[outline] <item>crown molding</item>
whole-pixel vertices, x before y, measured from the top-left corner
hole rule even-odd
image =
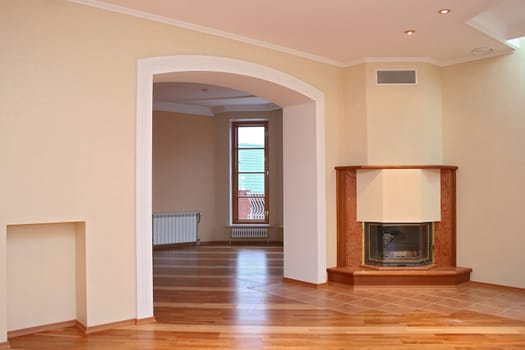
[[[211,108],[215,114],[229,112],[267,112],[277,110],[281,108],[281,107],[272,103],[265,104],[243,105],[230,105],[218,106]]]
[[[293,49],[248,37],[232,33],[205,26],[193,24],[185,21],[176,20],[142,11],[132,9],[125,7],[107,3],[103,1],[95,0],[67,0],[70,2],[78,4],[102,9],[118,13],[132,16],[174,26],[181,28],[216,36],[249,44],[296,56],[310,60],[343,68],[344,64],[340,61]]]
[[[485,59],[511,54],[515,52],[515,51],[516,50],[509,46],[508,50],[498,51],[490,54],[480,55],[473,55],[460,58],[452,60],[441,62],[440,62],[439,66],[444,67],[463,63],[472,62]]]
[[[187,114],[212,117],[219,113],[236,112],[268,112],[280,109],[281,107],[273,103],[259,104],[231,105],[226,105],[211,107],[197,105],[177,103],[172,102],[154,101],[153,104],[153,111],[170,112],[174,113]]]
[[[442,61],[433,59],[429,57],[368,57],[345,61],[341,61],[282,46],[209,27],[169,18],[104,2],[99,0],[67,0],[70,2],[132,16],[181,28],[206,34],[220,37],[292,55],[317,62],[327,64],[341,68],[345,68],[364,63],[397,63],[418,62],[429,63],[440,67],[469,62],[511,53],[517,48],[514,45],[501,38],[501,33],[492,30],[481,21],[474,18],[465,23],[473,28],[506,45],[510,49],[501,51],[488,55],[473,56],[471,55],[452,60]]]
[[[428,63],[439,66],[440,62],[428,57],[370,57],[362,58],[345,62],[343,67],[349,67],[364,63]]]
[[[187,104],[175,103],[171,102],[153,101],[153,111],[172,112],[176,113],[197,115],[204,116],[210,116],[210,117],[214,116],[214,112],[210,107]]]

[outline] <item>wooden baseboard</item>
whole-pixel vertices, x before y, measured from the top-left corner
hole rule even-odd
[[[81,332],[85,334],[87,328],[84,324],[77,320],[75,322],[75,327],[81,331]]]
[[[155,323],[156,321],[155,317],[148,317],[150,318],[136,319],[131,319],[93,326],[88,327],[77,320],[66,321],[50,324],[10,331],[7,334],[8,338],[12,338],[48,331],[69,327],[76,327],[83,333],[86,335],[124,326],[146,324],[151,323]],[[0,343],[0,350],[9,349],[7,341],[6,343]]]
[[[470,281],[469,284],[473,285],[486,286],[499,289],[510,291],[514,292],[525,293],[525,288],[515,287],[489,283],[474,281]]]
[[[169,244],[155,245],[153,246],[153,250],[161,250],[178,248],[182,248],[193,247],[200,244],[201,243],[193,242],[186,242],[184,243],[175,243]]]
[[[87,335],[107,330],[126,326],[135,325],[136,319],[127,319],[129,320],[124,320],[110,323],[93,326],[84,327],[85,330],[83,331],[85,335]]]
[[[253,245],[276,246],[283,246],[283,242],[279,241],[255,239],[231,239],[233,240],[215,241],[200,242],[200,246],[207,246],[228,245]]]
[[[9,342],[2,342],[4,343],[0,343],[0,350],[9,349],[10,349],[10,347]]]
[[[256,244],[274,246],[283,246],[283,241],[272,241],[256,239],[235,239],[231,240],[215,241],[210,241],[195,243],[197,242],[180,243],[161,245],[153,246],[153,250],[160,250],[173,249],[188,248],[198,246],[208,246],[229,245],[233,245],[234,242],[236,246],[237,245],[254,245]]]
[[[323,283],[319,284],[308,282],[298,280],[285,277],[283,277],[283,282],[306,286],[317,288],[327,287],[328,283]]]
[[[79,322],[77,322],[77,327],[86,335],[95,333],[107,330],[126,326],[135,325],[147,324],[152,323],[156,323],[155,317],[147,317],[149,318],[135,319],[131,319],[93,326],[87,327]]]
[[[135,325],[140,325],[145,324],[156,323],[156,321],[155,317],[147,317],[149,318],[135,319]]]
[[[77,322],[76,320],[71,320],[69,321],[59,322],[55,323],[38,326],[21,329],[17,330],[9,331],[7,333],[8,338],[13,338],[21,336],[26,335],[52,330],[68,327],[76,326]]]

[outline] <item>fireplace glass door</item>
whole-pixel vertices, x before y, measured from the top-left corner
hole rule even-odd
[[[379,223],[365,222],[364,239],[364,260],[365,265],[384,266],[422,266],[432,264],[432,248],[433,244],[432,233],[432,223]]]

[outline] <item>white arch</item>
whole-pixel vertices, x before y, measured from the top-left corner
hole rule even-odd
[[[153,78],[155,74],[185,72],[206,72],[229,73],[258,79],[280,85],[307,97],[313,102],[283,108],[284,158],[284,222],[286,233],[284,252],[285,277],[313,283],[326,283],[326,218],[324,126],[324,94],[316,88],[286,73],[261,65],[240,60],[214,56],[182,55],[139,59],[137,73],[136,156],[136,274],[137,320],[153,316],[152,236],[152,98]],[[298,175],[305,175],[313,189],[303,185],[304,193],[311,192],[306,201],[300,188],[296,184]],[[292,201],[300,201],[312,215],[306,214],[301,218],[301,212],[290,206]],[[304,149],[305,156],[287,156],[287,148],[290,155]],[[311,122],[297,123],[298,118],[304,117],[305,122],[308,117]],[[315,140],[315,147],[306,147],[312,143],[312,136]],[[311,262],[312,268],[305,270],[304,266]],[[309,174],[301,174],[306,168]],[[286,123],[287,119],[294,122]]]

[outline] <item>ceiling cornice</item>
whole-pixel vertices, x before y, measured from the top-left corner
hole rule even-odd
[[[211,117],[215,115],[210,107],[194,105],[169,102],[153,101],[153,111],[172,112],[176,113],[197,115],[204,116],[209,116]]]
[[[227,105],[211,107],[190,104],[186,104],[170,102],[153,101],[153,111],[171,112],[175,113],[196,115],[212,117],[219,113],[238,112],[268,112],[280,109],[281,107],[272,103],[247,105]]]
[[[203,33],[237,41],[252,45],[274,50],[280,52],[285,53],[315,61],[341,67],[345,65],[341,62],[328,58],[297,50],[274,44],[244,36],[219,30],[214,28],[198,25],[153,14],[116,5],[97,0],[68,0],[68,1],[79,4],[102,9],[145,19],[186,29]]]
[[[439,66],[442,65],[437,61],[427,57],[394,57],[390,58],[372,57],[366,57],[361,59],[350,61],[345,62],[343,66],[345,67],[349,67],[365,63],[423,63],[428,63]]]
[[[67,0],[70,2],[132,16],[177,27],[237,41],[256,46],[292,55],[321,63],[323,63],[342,68],[349,67],[363,63],[382,62],[395,62],[399,63],[408,62],[418,62],[429,63],[438,66],[445,66],[468,62],[511,53],[515,51],[516,47],[503,39],[493,31],[483,26],[481,22],[474,19],[467,21],[466,24],[479,31],[507,45],[509,50],[501,51],[486,55],[471,55],[448,61],[438,61],[429,57],[370,57],[347,61],[340,61],[298,50],[282,46],[240,35],[205,26],[195,24],[125,7],[112,4],[98,0]]]
[[[514,53],[515,49],[509,45],[509,49],[506,51],[502,51],[496,52],[489,54],[480,55],[476,56],[477,55],[468,56],[461,58],[444,62],[440,62],[439,66],[443,67],[464,63],[471,62],[483,59],[501,56]]]
[[[218,106],[211,108],[215,114],[227,112],[267,112],[277,110],[281,108],[281,107],[272,103],[265,104],[241,105],[230,105]]]

